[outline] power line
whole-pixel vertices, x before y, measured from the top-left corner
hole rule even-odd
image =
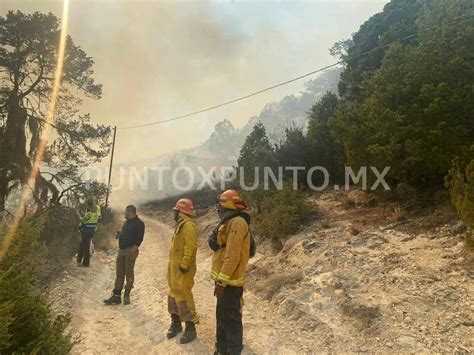
[[[421,33],[433,30],[441,26],[472,15],[474,14],[474,11],[448,20],[438,25],[423,29],[405,37],[393,41],[382,46],[376,47],[370,50],[355,56],[347,60],[341,60],[332,64],[288,80],[262,89],[240,97],[209,107],[178,116],[158,121],[142,124],[118,127],[116,128],[121,130],[139,128],[156,125],[181,119],[196,115],[238,102],[271,90],[305,78],[339,65],[352,62],[354,60],[367,55],[371,53],[388,47],[395,43],[403,41],[415,37]]]
[[[344,62],[340,61],[335,63],[314,71],[307,73],[296,78],[291,79],[287,81],[280,83],[274,85],[260,90],[238,98],[234,99],[200,110],[196,111],[183,115],[159,121],[138,125],[121,127],[117,127],[117,129],[129,129],[145,127],[168,122],[181,119],[208,111],[212,110],[246,99],[259,94],[273,89],[299,80],[306,77],[310,76],[336,66]]]

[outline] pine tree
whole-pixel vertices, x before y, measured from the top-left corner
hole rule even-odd
[[[58,54],[58,45],[61,31],[59,19],[52,14],[33,13],[25,14],[20,11],[9,11],[4,18],[0,16],[0,69],[2,80],[2,87],[0,91],[0,211],[4,208],[6,198],[16,188],[25,184],[32,168],[32,162],[35,158],[41,136],[46,124],[45,120],[51,99],[52,88]],[[50,192],[55,203],[59,194],[58,185],[66,186],[80,182],[80,168],[96,162],[108,154],[109,146],[110,127],[102,125],[92,125],[89,114],[76,115],[83,96],[99,99],[102,93],[101,85],[96,83],[93,78],[93,60],[67,36],[61,85],[57,98],[55,115],[53,123],[57,133],[48,144],[46,153],[34,186],[29,187],[33,189],[36,200],[43,200]]]
[[[308,166],[321,166],[328,170],[331,181],[336,182],[344,178],[344,154],[339,142],[335,139],[333,134],[330,129],[330,121],[335,115],[340,104],[338,97],[334,93],[327,92],[311,109],[309,117],[309,121],[307,138],[308,142],[308,148],[306,161]],[[321,177],[313,177],[317,180],[321,180]],[[320,181],[314,181],[313,184],[320,183]]]
[[[263,168],[268,167],[275,169],[278,164],[275,152],[269,141],[265,128],[261,122],[258,122],[254,127],[251,133],[247,137],[241,149],[239,158],[238,159],[238,164],[239,168],[243,168],[245,178],[244,182],[262,181],[263,177]],[[255,175],[256,171],[255,168],[258,168],[259,173],[257,177]]]
[[[46,294],[38,291],[36,271],[46,252],[45,247],[38,241],[44,224],[40,218],[23,222],[15,233],[14,242],[9,251],[0,264],[0,353],[32,353],[55,354],[67,354],[72,346],[71,336],[65,332],[68,324],[68,317],[64,315],[54,315]]]

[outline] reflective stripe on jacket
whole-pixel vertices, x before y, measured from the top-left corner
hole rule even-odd
[[[223,247],[214,252],[212,262],[211,278],[224,286],[229,285],[229,286],[242,287],[245,281],[245,272],[249,257],[250,240],[249,235],[249,228],[247,223],[244,218],[239,216],[231,219],[223,224],[219,229],[217,241],[219,245]]]
[[[96,211],[89,211],[87,209],[84,215],[81,219],[82,226],[83,225],[90,227],[95,227],[98,221],[98,215]]]

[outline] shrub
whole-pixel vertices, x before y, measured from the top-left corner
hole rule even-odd
[[[37,287],[36,269],[45,255],[45,247],[38,241],[43,228],[43,220],[24,221],[15,232],[14,241],[8,252],[0,264],[0,353],[34,353],[65,354],[69,352],[73,343],[71,337],[65,330],[69,322],[68,316],[54,314],[48,301],[47,295]]]
[[[10,341],[9,327],[13,321],[12,306],[12,302],[5,302],[0,304],[0,349],[10,346]],[[2,284],[2,280],[0,278],[0,284]]]
[[[472,160],[463,170],[457,162],[451,170],[446,180],[446,186],[450,188],[451,200],[460,217],[468,226],[471,232],[474,230],[474,160]]]
[[[280,240],[298,231],[298,230],[311,213],[311,208],[305,200],[303,193],[298,190],[293,190],[291,185],[285,185],[282,190],[271,190],[267,192],[263,198],[261,205],[261,209],[260,213],[256,214],[254,220],[255,232],[264,238],[276,238]]]

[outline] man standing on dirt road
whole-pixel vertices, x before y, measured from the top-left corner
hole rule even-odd
[[[247,207],[235,190],[226,190],[218,197],[217,209],[220,219],[219,225],[209,240],[209,244],[214,253],[212,261],[211,277],[215,282],[214,294],[217,298],[216,315],[216,349],[215,354],[241,354],[243,347],[243,330],[241,309],[246,267],[248,263],[250,250],[250,236],[249,229],[250,217],[245,211]]]
[[[90,255],[91,241],[96,231],[98,220],[99,222],[99,215],[97,212],[97,208],[93,200],[87,200],[86,205],[86,211],[81,219],[81,223],[79,228],[81,235],[81,239],[77,255],[77,263],[85,267],[89,267],[90,263]]]
[[[171,324],[167,334],[167,338],[173,338],[183,329],[181,322],[185,321],[185,329],[183,334],[180,339],[181,344],[189,343],[197,337],[195,325],[199,320],[199,316],[196,312],[192,291],[194,284],[194,277],[196,273],[196,261],[198,233],[194,220],[194,211],[192,201],[185,198],[178,200],[174,208],[176,225],[171,244],[169,256],[168,271],[168,282],[169,286],[168,303],[168,310],[171,316]]]
[[[125,289],[123,303],[126,305],[130,304],[130,293],[134,284],[134,266],[139,253],[139,247],[143,240],[145,230],[145,226],[143,222],[138,216],[134,205],[128,205],[125,210],[125,221],[123,224],[121,231],[117,232],[117,237],[119,240],[119,249],[116,261],[116,276],[115,285],[110,298],[103,301],[107,305],[115,305],[121,303],[121,295],[125,280],[126,279]]]

